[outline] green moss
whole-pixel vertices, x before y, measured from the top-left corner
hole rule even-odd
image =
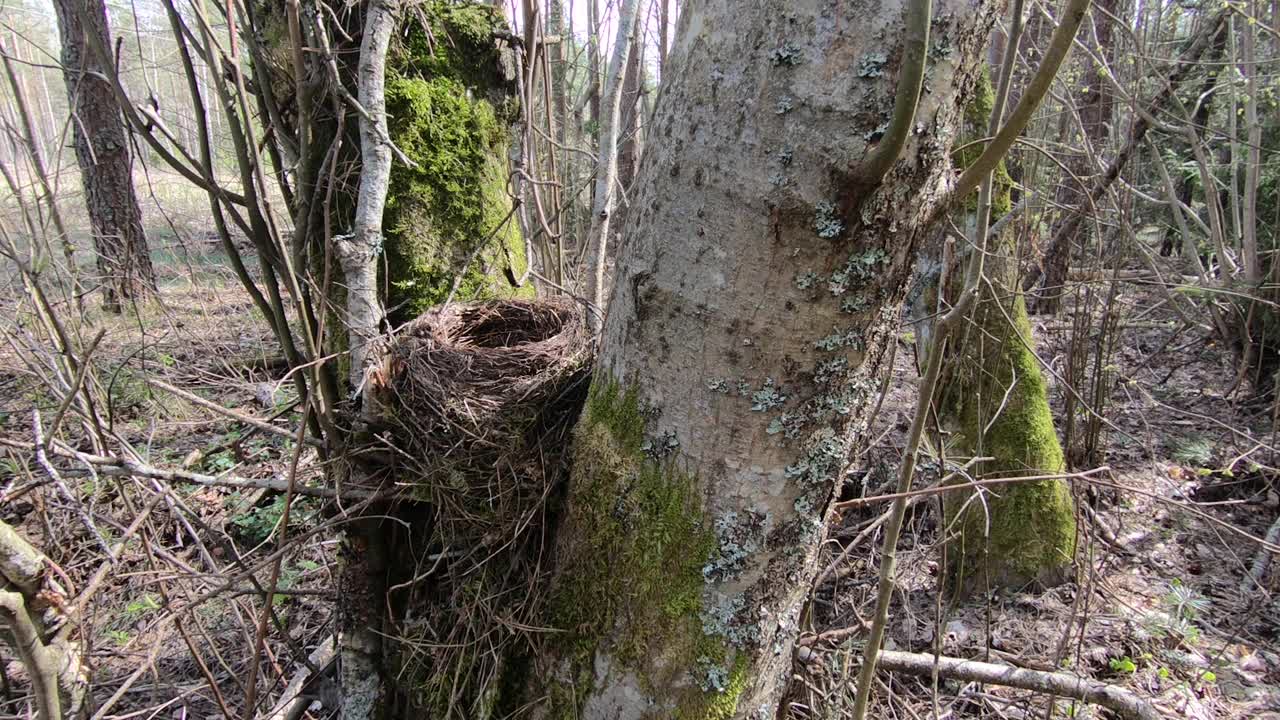
[[[552,717],[574,718],[592,689],[594,660],[598,652],[606,654],[620,669],[635,675],[646,690],[668,700],[684,720],[729,717],[749,674],[745,657],[732,651],[721,638],[705,635],[702,621],[704,579],[702,571],[715,546],[715,536],[703,516],[695,478],[676,467],[671,459],[655,459],[644,452],[648,420],[634,388],[623,392],[616,383],[595,381],[574,437],[573,463],[557,553],[560,567],[550,602],[550,623],[561,630],[553,653],[568,665],[568,671],[551,693]],[[699,662],[727,669],[722,689],[704,689],[698,677]]]
[[[498,9],[486,2],[459,2],[455,0],[428,0],[415,5],[432,30],[430,34],[421,31],[420,27],[413,27],[390,58],[390,63],[401,71],[422,77],[445,77],[455,79],[467,86],[487,93],[504,82],[496,73],[502,61],[495,43],[495,33],[510,31]]]
[[[1012,301],[985,296],[976,311],[976,328],[967,339],[968,347],[958,374],[951,407],[958,416],[963,444],[968,453],[996,458],[981,466],[983,477],[1007,477],[1061,473],[1066,465],[1047,399],[1047,390],[1038,361],[1029,349],[1031,332],[1023,298],[1017,294]],[[959,542],[953,546],[951,565],[956,587],[962,590],[969,585],[1017,586],[1031,581],[1049,585],[1062,580],[1073,559],[1076,529],[1072,500],[1066,484],[1059,479],[993,486],[985,504],[971,501],[959,523]],[[972,493],[959,491],[947,499],[948,517],[951,521]],[[988,528],[989,538],[983,541],[983,527]]]
[[[949,424],[957,429],[962,453],[996,458],[979,467],[984,478],[1056,474],[1064,469],[1063,453],[1056,434],[1039,363],[1030,349],[1032,338],[1024,302],[1018,291],[1015,238],[1007,231],[996,240],[986,260],[984,274],[990,280],[973,311],[973,323],[952,341],[942,408]],[[946,502],[948,524],[957,540],[948,545],[950,575],[955,587],[962,593],[979,586],[1018,586],[1032,581],[1050,585],[1064,578],[1073,558],[1076,529],[1071,497],[1063,480],[998,484],[987,493],[985,504],[973,498],[970,490],[949,493]],[[994,91],[988,71],[984,66],[966,108],[962,135],[968,143],[984,136],[994,102]],[[992,221],[1010,212],[1012,181],[1002,160],[993,174]],[[980,142],[954,152],[953,160],[962,168],[974,162],[984,149]],[[970,221],[960,224],[971,228],[978,200],[976,192],[967,199],[962,211]]]
[[[386,93],[389,131],[394,142],[418,167],[397,163],[393,166],[384,221],[390,305],[400,320],[411,317],[446,299],[460,272],[457,299],[482,299],[532,293],[531,284],[517,291],[503,275],[520,276],[525,269],[523,245],[507,191],[508,126],[514,117],[513,90],[502,69],[502,60],[493,36],[500,19],[489,5],[435,1],[422,5],[432,33],[413,26],[390,60]]]
[[[705,692],[698,696],[687,699],[685,704],[678,708],[675,716],[677,720],[730,720],[736,711],[741,697],[748,684],[750,664],[744,655],[738,654],[734,659],[733,666],[723,690]]]
[[[965,108],[960,149],[953,153],[953,162],[960,168],[966,168],[978,159],[985,147],[984,143],[974,141],[985,137],[995,98],[995,94],[988,66],[983,64],[973,90],[973,94]],[[1001,160],[993,172],[992,217],[993,221],[1010,212],[1013,181],[1007,170],[1005,161]],[[974,192],[965,201],[963,208],[968,213],[976,212],[978,195]]]

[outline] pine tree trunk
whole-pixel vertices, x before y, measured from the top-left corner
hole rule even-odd
[[[101,47],[111,47],[105,3],[101,0],[54,0],[60,33],[63,74],[73,115],[72,136],[97,256],[97,265],[104,291],[105,307],[112,312],[120,312],[125,302],[140,299],[156,292],[156,283],[132,178],[132,155],[120,110],[107,82],[93,73],[107,74],[111,69],[102,67],[89,50],[85,34],[92,33],[101,40]]]
[[[882,182],[860,192],[850,176],[890,116],[903,39],[903,2],[890,2],[875,12],[836,0],[751,4],[711,0],[685,5],[652,125],[655,141],[644,154],[632,199],[591,396],[578,426],[566,509],[558,533],[549,622],[564,632],[549,635],[535,675],[546,683],[547,717],[606,718],[772,718],[791,670],[791,652],[832,496],[852,452],[861,447],[914,254],[947,184],[949,153],[962,102],[990,28],[995,3],[942,2],[934,15],[930,80],[905,149]]]

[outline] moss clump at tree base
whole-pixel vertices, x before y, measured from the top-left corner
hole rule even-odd
[[[1065,464],[1048,403],[1045,383],[1037,359],[1028,347],[1032,339],[1023,297],[995,298],[987,292],[975,310],[975,324],[967,334],[948,407],[959,421],[962,446],[970,455],[996,458],[979,466],[982,478],[1051,475],[1062,472]],[[952,583],[959,592],[988,587],[1018,587],[1032,582],[1046,587],[1067,580],[1074,557],[1076,526],[1072,499],[1064,480],[1053,479],[993,485],[981,500],[969,490],[951,492],[945,498],[947,526],[957,539],[948,546]]]

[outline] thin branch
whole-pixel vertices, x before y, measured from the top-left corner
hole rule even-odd
[[[910,134],[923,86],[929,37],[932,4],[931,0],[910,0],[905,12],[904,52],[896,90],[893,114],[889,125],[879,145],[865,157],[854,173],[853,181],[864,186],[873,186],[878,184],[897,160]]]
[[[1039,67],[1007,120],[979,158],[966,169],[948,195],[947,201],[939,204],[939,212],[946,212],[949,207],[977,188],[983,179],[994,170],[1029,122],[1033,114],[1047,93],[1063,61],[1071,49],[1077,31],[1090,4],[1090,0],[1069,0],[1064,15],[1053,35]]]

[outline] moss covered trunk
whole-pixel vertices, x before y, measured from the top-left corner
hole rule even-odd
[[[560,631],[543,636],[531,682],[543,716],[559,718],[772,718],[791,672],[791,654],[830,503],[851,454],[861,446],[916,246],[928,233],[927,220],[945,190],[953,132],[991,21],[994,2],[940,2],[934,20],[927,88],[902,157],[875,188],[860,191],[848,174],[880,137],[891,109],[902,44],[903,3],[824,0],[755,3],[709,0],[685,6],[625,225],[591,398],[577,428],[566,508],[558,534],[549,623]]]
[[[519,115],[509,31],[500,8],[486,2],[431,0],[413,4],[393,3],[394,21],[383,67],[360,67],[370,56],[366,20],[386,4],[358,3],[335,15],[303,2],[300,26],[290,27],[286,2],[269,2],[262,6],[266,71],[299,150],[293,197],[296,265],[310,270],[312,283],[303,283],[304,293],[323,288],[326,298],[325,350],[335,355],[348,386],[335,394],[352,398],[361,387],[360,335],[372,337],[451,297],[462,300],[532,292],[531,284],[517,290],[512,279],[523,275],[525,256],[507,191],[509,128]],[[416,715],[414,688],[396,686],[404,664],[392,641],[401,626],[389,611],[388,593],[414,569],[391,555],[399,548],[394,532],[404,518],[418,521],[431,515],[430,505],[371,506],[345,526],[337,615],[342,654],[343,716],[368,718]],[[384,469],[353,450],[369,440],[362,418],[326,438],[336,461],[326,464],[335,484],[373,483]],[[385,102],[386,129],[369,124],[346,98],[365,92],[369,70],[385,69],[382,98],[359,96],[373,113]],[[367,200],[366,191],[385,189],[385,208]],[[294,60],[299,41],[308,48],[303,60]],[[364,416],[397,409],[364,407]],[[394,152],[375,141],[385,136],[396,146]],[[383,171],[372,189],[375,165]],[[394,154],[387,173],[385,155]]]
[[[1025,302],[1019,291],[1016,238],[1012,224],[990,241],[983,279],[970,320],[950,341],[944,363],[948,376],[941,404],[944,425],[955,432],[959,451],[963,456],[994,458],[976,466],[975,475],[986,478],[1051,475],[1064,471],[1064,458],[1048,402],[1047,388],[1035,353]],[[1064,480],[1046,480],[995,485],[979,496],[968,490],[951,492],[943,499],[949,532],[947,566],[954,586],[962,593],[979,588],[1056,584],[1068,578],[1074,554],[1076,528],[1072,500]],[[966,134],[979,135],[991,112],[993,95],[989,76],[984,72],[965,115]],[[1010,192],[1012,184],[1002,162],[996,171],[991,214],[995,220],[1011,211]],[[972,229],[977,208],[970,208],[960,226]],[[974,157],[960,157],[962,166]]]
[[[509,279],[523,275],[525,255],[507,191],[509,128],[519,117],[512,50],[503,37],[510,32],[500,11],[489,3],[430,0],[399,13],[386,64],[385,101],[388,134],[395,147],[382,223],[383,242],[373,260],[378,266],[379,294],[393,324],[409,320],[453,294],[456,299],[478,299],[530,293],[531,285],[516,289]],[[360,170],[359,115],[328,89],[326,67],[309,67],[309,71],[327,79],[301,88],[293,82],[283,10],[272,4],[267,23],[268,57],[277,97],[293,99],[308,91],[310,100],[299,119],[310,133],[297,182],[295,220],[316,279],[334,275],[330,287],[335,308],[347,305],[341,268],[323,266],[330,258],[324,248],[353,232],[357,185],[351,172]],[[344,27],[327,30],[337,69],[350,94],[355,94],[363,9],[343,16]],[[335,351],[346,349],[343,316],[335,316],[327,331]]]
[[[496,34],[510,32],[500,12],[488,3],[435,0],[420,6],[430,28],[411,23],[388,69],[387,104],[391,137],[416,167],[400,163],[393,168],[384,225],[387,236],[385,264],[389,306],[395,319],[410,319],[454,294],[456,299],[482,299],[532,293],[531,283],[518,288],[511,281],[524,275],[525,254],[508,187],[509,129],[519,116],[512,52]]]
[[[1053,475],[1064,471],[1064,458],[1048,403],[1047,388],[1037,359],[1032,351],[1033,341],[1024,300],[1017,288],[1012,237],[1006,232],[988,263],[989,270],[970,324],[960,335],[949,362],[952,372],[943,419],[956,431],[962,456],[994,458],[976,465],[976,475],[985,478]],[[993,587],[1020,587],[1030,582],[1044,587],[1068,580],[1073,561],[1076,533],[1073,501],[1066,483],[1061,478],[994,485],[986,490],[980,500],[970,491],[954,491],[945,498],[946,515],[952,535],[948,543],[948,567],[960,592]]]

